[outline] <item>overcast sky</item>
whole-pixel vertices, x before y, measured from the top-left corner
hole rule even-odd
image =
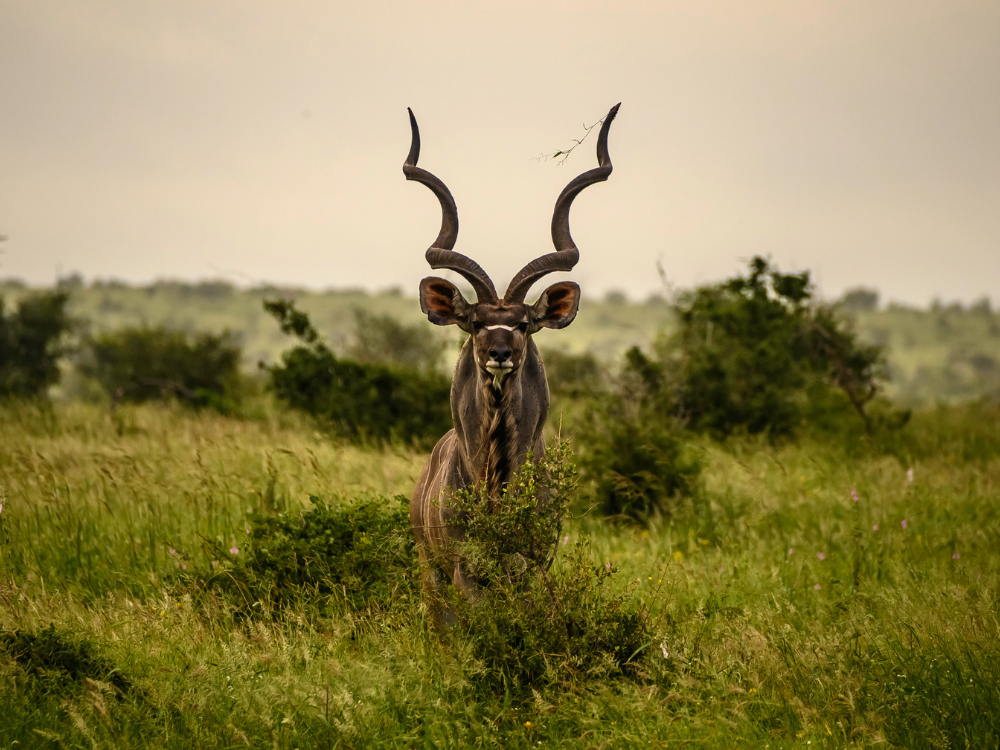
[[[672,283],[683,286],[724,278],[755,254],[769,254],[785,270],[810,269],[826,297],[863,283],[898,301],[1000,299],[1000,4],[995,0],[665,1],[346,2],[0,0],[0,234],[0,275],[50,283],[58,273],[129,280],[224,278],[323,287],[402,287],[411,294],[428,270],[422,254],[437,234],[441,213],[430,190],[404,179],[400,168],[410,145],[406,106],[419,117],[423,143],[420,164],[444,179],[456,197],[462,224],[457,249],[481,262],[502,290],[521,265],[552,248],[548,228],[555,198],[568,179],[597,164],[590,139],[561,166],[532,158],[567,146],[616,102],[623,102],[609,139],[615,174],[581,194],[570,217],[582,260],[570,276],[595,296],[617,287],[640,299],[659,289],[658,258]]]

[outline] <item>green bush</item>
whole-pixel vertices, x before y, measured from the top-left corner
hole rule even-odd
[[[309,597],[329,597],[344,602],[351,610],[388,609],[399,596],[412,590],[416,557],[408,512],[408,499],[402,496],[391,498],[374,496],[333,507],[312,496],[312,509],[300,515],[267,516],[256,514],[250,517],[249,547],[239,559],[236,576],[245,581],[255,596],[280,606]]]
[[[659,345],[658,360],[651,363],[660,369],[664,399],[674,401],[676,414],[693,429],[721,436],[742,432],[786,436],[794,434],[802,425],[811,399],[833,388],[845,396],[845,417],[853,411],[857,426],[870,433],[876,428],[866,408],[876,398],[886,378],[881,347],[864,345],[836,308],[815,302],[808,272],[784,275],[759,256],[751,260],[748,274],[683,294],[675,305],[679,328],[675,336]]]
[[[55,688],[57,693],[65,693],[71,687],[79,688],[85,679],[96,680],[113,685],[122,694],[132,689],[132,685],[110,662],[98,655],[91,643],[68,635],[56,629],[53,623],[47,628],[37,632],[17,631],[0,631],[0,650],[5,651],[9,658],[23,668],[31,683],[42,689]]]
[[[299,312],[291,302],[279,300],[264,302],[265,309],[277,319],[283,331],[300,339],[304,343],[282,354],[282,364],[266,368],[271,389],[282,402],[314,416],[336,435],[359,442],[387,442],[395,440],[428,448],[452,427],[449,380],[438,372],[378,363],[362,363],[338,357],[322,342],[305,313]]]
[[[452,605],[459,615],[458,636],[464,639],[472,659],[471,677],[487,693],[527,698],[535,689],[565,688],[568,683],[618,676],[635,676],[643,673],[644,649],[654,638],[655,625],[631,588],[616,586],[617,567],[595,561],[587,542],[576,543],[556,560],[561,525],[576,491],[576,474],[566,442],[550,447],[538,463],[529,460],[505,488],[501,499],[490,498],[483,486],[457,492],[450,501],[465,535],[460,554],[482,590],[475,603],[455,593]]]
[[[607,516],[623,516],[644,522],[654,515],[672,516],[677,513],[683,499],[697,497],[703,462],[670,417],[646,418],[649,412],[641,411],[633,416],[622,415],[609,419],[606,411],[597,417],[604,426],[602,432],[594,431],[580,439],[587,440],[588,449],[583,464],[586,476],[592,479],[594,496],[601,513]]]
[[[114,402],[138,402],[171,397],[188,406],[199,407],[211,406],[225,412],[234,409],[239,399],[241,350],[228,333],[218,335],[201,333],[191,337],[186,333],[161,327],[139,327],[122,329],[100,335],[89,340],[88,353],[81,365],[82,372],[96,379]]]
[[[678,419],[674,415],[674,405],[666,396],[670,391],[663,386],[666,376],[660,363],[649,358],[636,347],[628,351],[612,388],[586,400],[572,426],[579,446],[581,470],[589,492],[588,498],[604,515],[627,517],[645,523],[652,515],[675,516],[684,500],[698,496],[702,466],[699,454],[693,450]]]
[[[21,299],[16,311],[5,312],[4,299],[0,296],[0,398],[30,398],[44,395],[46,389],[59,381],[58,359],[63,353],[60,341],[71,328],[71,321],[66,312],[68,294],[61,292],[32,294]]]

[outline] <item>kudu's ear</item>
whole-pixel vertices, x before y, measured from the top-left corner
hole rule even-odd
[[[469,321],[472,307],[464,298],[456,286],[447,280],[437,277],[427,277],[420,282],[419,293],[421,309],[432,323],[442,326],[456,324],[465,331],[469,326]]]
[[[575,318],[579,308],[580,298],[580,286],[573,282],[560,282],[549,287],[544,291],[538,300],[531,308],[532,327],[536,330],[542,328],[560,329],[569,325]]]

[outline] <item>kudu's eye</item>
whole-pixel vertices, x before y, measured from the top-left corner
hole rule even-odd
[[[483,323],[478,321],[474,321],[473,324],[474,333],[475,332],[477,333],[483,329],[484,325]]]
[[[526,322],[522,322],[517,325],[517,330],[521,332],[521,333],[525,333],[527,329],[527,324]]]

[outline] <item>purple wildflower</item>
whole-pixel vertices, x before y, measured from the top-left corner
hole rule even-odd
[[[878,524],[874,524],[873,527],[873,531],[878,531],[879,529],[879,528]]]
[[[794,552],[794,548],[789,548],[787,552],[787,553],[789,556],[793,554]]]
[[[173,548],[169,548],[168,551],[170,555],[174,555],[176,554],[176,550]]]
[[[231,547],[229,551],[231,555],[237,555],[239,554],[239,550],[238,548],[234,546],[235,547]]]
[[[817,552],[817,558],[822,561],[823,560],[825,560],[825,555],[823,552],[819,552],[818,554]]]
[[[960,553],[956,552],[954,554],[953,552],[952,558],[953,560],[957,560],[960,559]]]
[[[606,561],[605,568],[610,571],[611,569],[611,563]]]
[[[859,502],[859,497],[857,492],[855,488],[852,488],[850,492],[853,500],[855,502]]]
[[[907,520],[905,519],[903,519],[901,523],[901,527],[904,529],[907,529],[908,525]]]
[[[818,583],[814,585],[814,590],[819,590],[821,589],[821,585]]]

